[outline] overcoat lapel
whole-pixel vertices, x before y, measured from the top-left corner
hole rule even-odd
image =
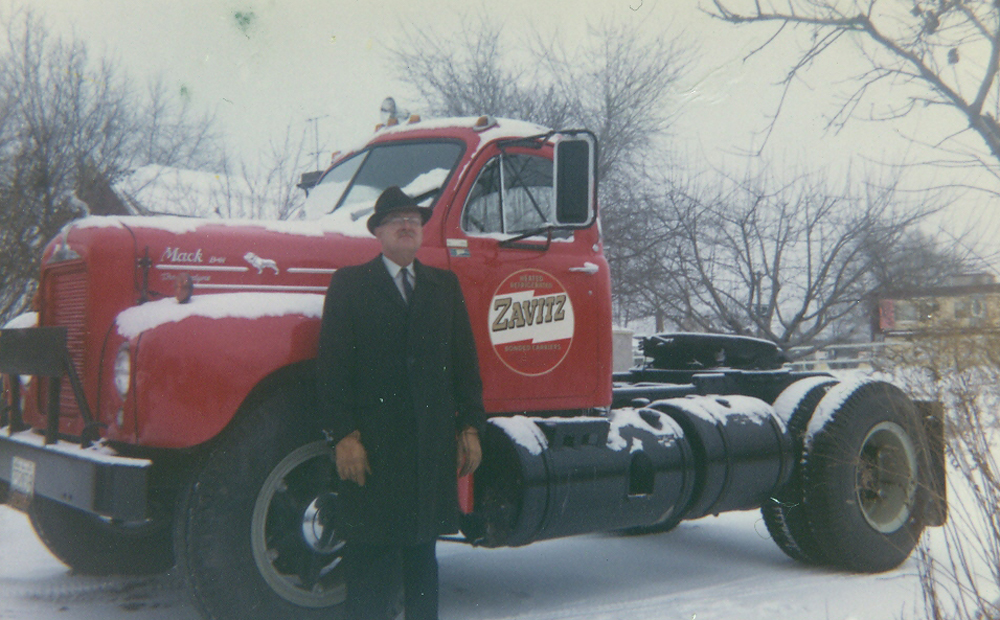
[[[423,267],[422,263],[415,260],[414,264],[416,275],[416,284],[413,291],[413,296],[410,302],[410,324],[426,325],[431,324],[435,321],[434,310],[440,297],[440,283],[437,278],[437,274]]]
[[[368,263],[372,279],[380,293],[384,297],[401,308],[405,308],[406,304],[401,295],[396,285],[385,266],[381,254]]]

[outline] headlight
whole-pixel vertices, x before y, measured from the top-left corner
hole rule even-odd
[[[127,342],[122,344],[116,357],[114,365],[114,382],[119,395],[125,401],[130,388],[131,374],[131,359],[130,344]]]

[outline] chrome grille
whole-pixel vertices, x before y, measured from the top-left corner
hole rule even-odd
[[[47,325],[67,327],[67,345],[71,360],[78,374],[82,379],[85,338],[86,303],[87,295],[87,275],[82,265],[78,269],[69,271],[59,271],[52,275]],[[60,402],[60,411],[63,417],[78,417],[80,413],[68,380],[64,380],[61,385]]]

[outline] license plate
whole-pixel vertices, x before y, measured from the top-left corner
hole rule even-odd
[[[10,486],[10,495],[7,501],[13,506],[25,510],[30,503],[33,495],[35,476],[35,464],[33,461],[14,456],[12,460],[12,472]]]

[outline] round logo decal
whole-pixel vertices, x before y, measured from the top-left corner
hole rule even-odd
[[[505,365],[515,372],[528,376],[542,375],[555,369],[566,356],[572,343],[575,322],[572,304],[565,287],[551,274],[535,269],[525,269],[512,274],[504,280],[494,293],[489,312],[489,333],[494,350]]]

